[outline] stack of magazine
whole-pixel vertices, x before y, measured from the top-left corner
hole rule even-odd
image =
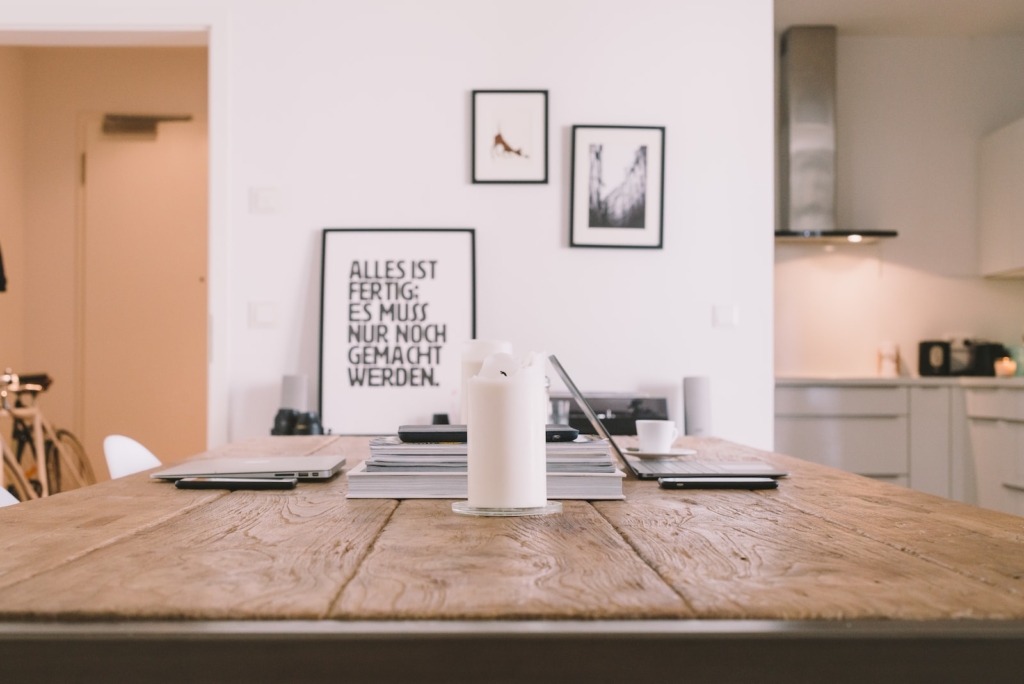
[[[389,498],[402,499],[425,498],[463,499],[467,497],[467,443],[403,443],[396,435],[373,438],[370,443],[370,458],[348,472],[348,498]],[[573,442],[547,442],[547,487],[549,499],[615,500],[624,498],[622,491],[623,472],[618,469],[607,440],[582,434]]]

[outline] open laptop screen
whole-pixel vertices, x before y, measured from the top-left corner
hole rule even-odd
[[[785,477],[787,473],[760,461],[745,461],[735,462],[660,460],[635,460],[636,457],[628,458],[602,423],[595,412],[554,355],[549,355],[549,361],[600,437],[607,439],[619,458],[638,479],[655,479],[662,477]]]
[[[603,439],[607,439],[619,458],[629,465],[618,445],[597,416],[593,409],[573,382],[554,354],[550,355],[549,361],[599,436]]]

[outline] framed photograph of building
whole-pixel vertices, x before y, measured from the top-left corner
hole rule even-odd
[[[393,434],[401,424],[430,424],[433,413],[451,413],[457,406],[461,377],[461,348],[465,341],[475,338],[475,233],[473,229],[325,229],[323,233],[319,389],[319,404],[324,429],[343,434]]]
[[[663,248],[665,127],[574,125],[572,131],[572,167],[570,189],[570,247],[610,247]]]
[[[548,180],[548,90],[473,90],[472,98],[472,183],[527,183],[546,184]]]

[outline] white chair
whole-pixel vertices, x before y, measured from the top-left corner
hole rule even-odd
[[[7,489],[0,487],[0,507],[8,506],[20,503],[18,499],[10,493]]]
[[[147,470],[162,465],[161,461],[144,446],[138,442],[128,437],[120,435],[110,435],[105,438],[103,443],[104,453],[111,479],[115,479]]]

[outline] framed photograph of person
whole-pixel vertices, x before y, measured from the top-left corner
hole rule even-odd
[[[472,98],[472,183],[525,183],[546,184],[548,180],[548,90],[473,90]]]
[[[572,167],[570,188],[570,247],[623,247],[660,249],[663,245],[665,128],[648,126],[614,126],[574,125],[572,131]]]

